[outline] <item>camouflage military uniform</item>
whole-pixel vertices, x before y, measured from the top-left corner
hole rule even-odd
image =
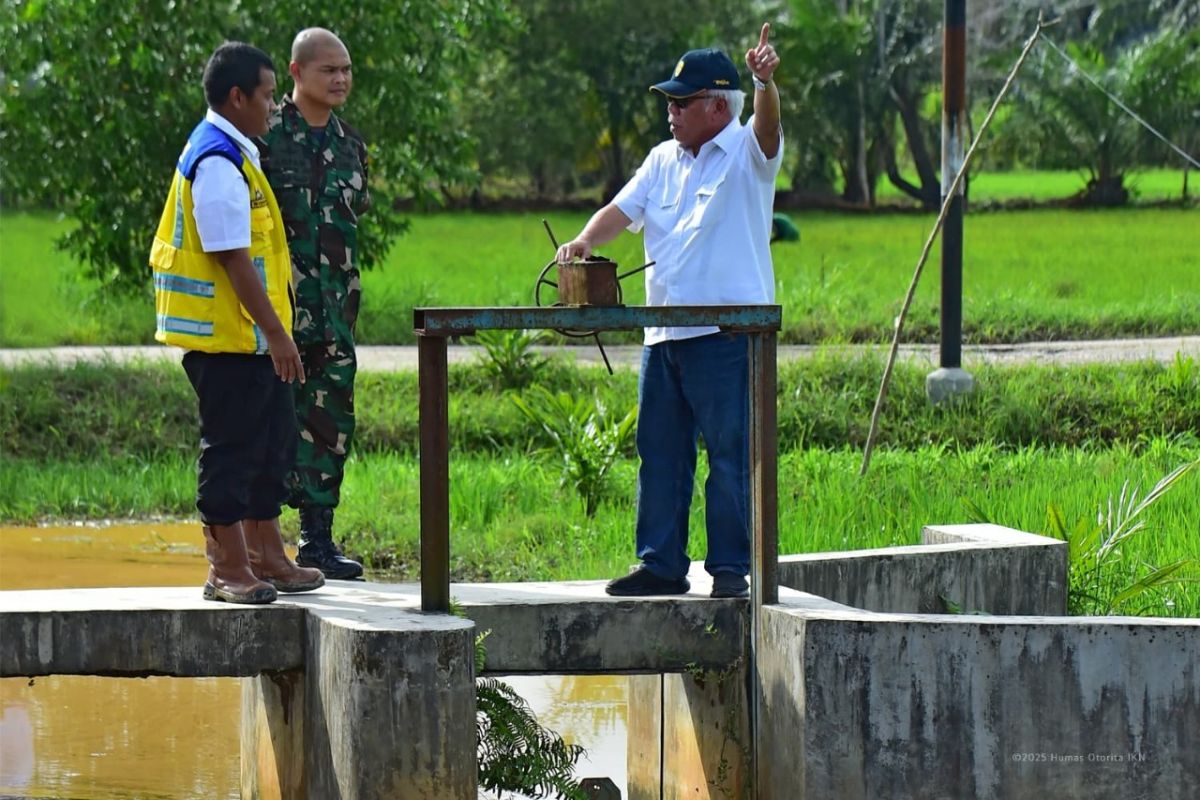
[[[300,433],[296,463],[291,478],[291,506],[334,508],[338,503],[345,462],[355,430],[354,383],[356,368],[354,333],[361,293],[357,256],[357,219],[371,204],[367,186],[368,156],[362,136],[332,114],[324,132],[310,128],[289,95],[285,97],[268,133],[260,141],[263,167],[278,200],[286,228],[292,262],[296,297],[294,339],[300,351],[306,375],[306,383],[295,382],[295,401]]]

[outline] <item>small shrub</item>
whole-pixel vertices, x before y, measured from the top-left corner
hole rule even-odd
[[[533,346],[546,339],[545,331],[511,330],[485,330],[478,333],[474,339],[485,348],[486,358],[481,361],[482,367],[500,389],[522,389],[534,383],[539,372],[545,367],[547,359],[532,351]]]
[[[547,433],[553,444],[552,450],[563,460],[562,485],[570,484],[581,497],[587,517],[594,517],[604,494],[605,477],[632,437],[636,425],[637,411],[636,405],[619,419],[609,414],[601,401],[584,398],[574,398],[566,392],[552,393],[541,387],[535,387],[523,396],[513,396],[512,401],[528,419],[537,424]]]
[[[1135,535],[1143,535],[1148,529],[1143,514],[1193,469],[1200,465],[1200,460],[1181,465],[1165,476],[1143,497],[1125,481],[1115,503],[1112,497],[1100,508],[1095,522],[1082,517],[1069,526],[1057,505],[1051,504],[1048,509],[1047,533],[1069,543],[1069,612],[1076,615],[1145,614],[1164,605],[1159,597],[1162,587],[1190,579],[1184,574],[1196,566],[1196,559],[1181,559],[1163,566],[1156,566],[1135,560],[1124,551],[1123,545]]]

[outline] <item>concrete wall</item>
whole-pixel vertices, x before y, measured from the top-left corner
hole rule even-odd
[[[1066,543],[993,525],[927,526],[923,532],[924,545],[841,552],[783,556],[779,560],[779,585],[862,609],[887,612],[946,613],[949,609],[942,597],[958,604],[963,610],[1012,615],[1066,614]]]
[[[765,607],[759,665],[763,698],[760,774],[764,798],[803,800],[810,798],[927,798],[931,800],[1059,798],[1193,798],[1200,783],[1200,749],[1193,746],[1200,723],[1200,620],[930,616],[868,613],[848,608],[834,610],[816,598],[801,598],[791,607]]]
[[[348,619],[341,613],[312,612],[307,619],[306,667],[303,673],[259,676],[244,683],[242,703],[242,796],[248,800],[387,800],[400,797],[413,800],[475,800],[476,770],[473,624],[457,617],[380,609],[363,619]]]
[[[697,593],[686,596],[629,599],[605,596],[600,582],[576,584],[508,584],[455,588],[454,595],[480,631],[488,631],[485,674],[581,674],[654,673],[690,670],[724,670],[745,658],[747,603],[732,601],[714,602]]]
[[[304,610],[284,605],[249,607],[203,601],[197,589],[121,589],[0,592],[0,676],[37,676],[57,674],[107,675],[116,677],[179,676],[251,676],[263,671],[296,669],[304,664]]]

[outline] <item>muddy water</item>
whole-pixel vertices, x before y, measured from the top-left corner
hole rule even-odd
[[[238,679],[124,679],[67,677],[0,680],[0,796],[47,799],[125,800],[158,798],[235,799],[239,796],[239,722],[240,683]],[[196,586],[198,593],[207,569],[197,527],[193,524],[145,523],[104,527],[0,528],[0,589],[74,588],[112,586]],[[579,775],[604,775],[625,786],[625,679],[616,677],[508,678],[546,725],[588,748],[588,760],[580,762]]]

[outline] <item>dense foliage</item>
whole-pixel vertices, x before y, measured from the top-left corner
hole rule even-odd
[[[323,23],[346,39],[357,68],[356,91],[345,113],[372,143],[374,211],[364,219],[363,265],[377,264],[405,223],[393,204],[475,196],[481,181],[486,193],[559,200],[583,192],[606,198],[634,171],[649,145],[668,135],[662,104],[646,91],[687,48],[716,45],[739,57],[766,18],[783,60],[779,75],[793,199],[836,198],[859,207],[873,205],[882,177],[929,208],[941,191],[937,162],[942,4],[934,0],[766,0],[750,4],[726,0],[583,0],[566,4],[537,0],[414,0],[398,10],[385,0],[366,0],[332,10],[314,0],[243,2],[236,0],[30,0],[0,3],[0,165],[6,199],[58,209],[79,222],[62,242],[110,287],[146,287],[145,258],[168,176],[186,134],[204,109],[199,77],[207,56],[221,40],[239,38],[259,45],[275,57],[283,89],[290,39],[299,27]],[[1195,150],[1200,102],[1200,12],[1192,0],[1068,0],[1058,6],[1063,22],[1049,31],[1082,65],[1181,146]],[[1019,85],[1016,109],[998,124],[983,161],[987,168],[1055,166],[1088,170],[1093,177],[1084,202],[1125,202],[1124,174],[1140,165],[1181,162],[1044,46]],[[969,101],[976,107],[988,102],[1042,5],[1036,1],[971,3],[968,19]]]
[[[1168,157],[1182,163],[1168,147],[1080,73],[1080,68],[1177,145],[1195,147],[1200,119],[1200,28],[1165,28],[1120,49],[1085,42],[1068,44],[1065,50],[1044,46],[1038,53],[1009,125],[1013,133],[1022,133],[1019,146],[1028,159],[1043,166],[1083,168],[1090,178],[1080,200],[1090,205],[1124,205],[1130,198],[1124,175],[1139,165]]]
[[[223,40],[244,40],[265,49],[274,59],[281,92],[286,90],[291,37],[304,26],[325,24],[346,39],[355,66],[356,90],[344,113],[371,143],[374,211],[365,218],[360,252],[365,266],[378,262],[404,223],[391,206],[395,196],[429,198],[431,183],[469,181],[473,175],[469,137],[455,121],[461,79],[487,52],[483,44],[504,21],[502,0],[413,0],[400,13],[393,2],[366,0],[332,9],[313,0],[268,0],[248,4],[232,0],[37,0],[0,4],[0,36],[3,40],[3,92],[0,96],[0,167],[9,197],[49,205],[75,218],[79,224],[62,242],[107,284],[124,289],[148,286],[147,254],[173,166],[188,133],[206,110],[200,78],[208,56]]]

